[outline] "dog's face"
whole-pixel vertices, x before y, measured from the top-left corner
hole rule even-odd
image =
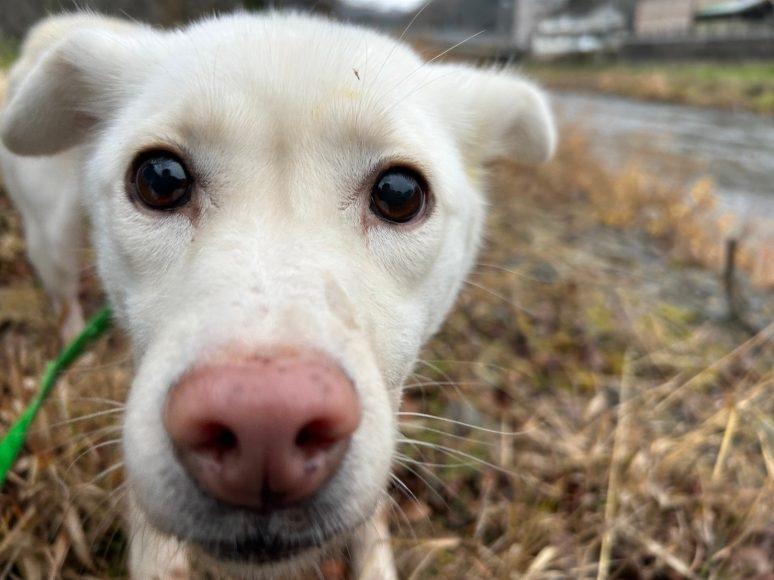
[[[92,219],[100,272],[115,311],[132,338],[138,368],[128,401],[124,439],[126,468],[134,499],[154,527],[197,545],[218,559],[295,560],[351,533],[369,517],[384,495],[396,438],[400,389],[423,343],[439,328],[474,260],[479,243],[485,207],[478,178],[486,162],[501,155],[535,163],[549,158],[555,142],[552,120],[540,92],[521,79],[454,66],[425,64],[409,49],[388,38],[357,28],[294,15],[251,16],[242,14],[203,22],[173,33],[142,28],[120,33],[98,30],[77,31],[50,52],[18,88],[4,118],[3,139],[11,150],[23,154],[50,154],[81,143],[88,147],[83,172],[84,200]],[[228,501],[236,492],[211,482],[220,467],[200,478],[170,432],[172,393],[205,372],[210,390],[214,375],[242,372],[277,352],[311,352],[335,366],[356,394],[349,404],[347,439],[323,477],[296,501],[265,502]]]

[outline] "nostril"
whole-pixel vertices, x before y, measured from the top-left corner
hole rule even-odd
[[[295,440],[295,446],[308,455],[312,455],[321,452],[325,452],[339,442],[340,438],[335,436],[334,428],[329,421],[323,420],[317,420],[307,423],[298,433]]]
[[[197,451],[201,453],[207,453],[219,458],[238,449],[239,444],[236,434],[229,428],[223,424],[215,423],[208,423],[201,426],[199,441],[192,447]]]

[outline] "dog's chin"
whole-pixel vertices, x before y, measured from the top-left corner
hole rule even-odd
[[[342,547],[355,536],[372,515],[368,513],[346,522],[332,515],[340,511],[328,506],[323,508],[314,502],[309,504],[269,513],[230,508],[209,499],[209,508],[215,508],[204,516],[181,526],[181,518],[153,517],[145,511],[146,522],[162,534],[172,537],[192,550],[198,558],[218,567],[235,568],[244,567],[273,569],[295,568],[317,561]]]
[[[195,546],[196,550],[210,560],[232,566],[236,565],[265,566],[293,565],[318,559],[323,555],[343,546],[348,539],[352,537],[357,526],[352,528],[344,527],[339,529],[321,530],[304,534],[291,534],[269,538],[260,535],[238,538],[228,541],[217,539],[196,541]]]

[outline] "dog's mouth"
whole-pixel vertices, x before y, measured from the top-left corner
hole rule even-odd
[[[219,503],[208,501],[210,511],[186,510],[185,516],[171,521],[149,518],[149,523],[160,532],[171,536],[194,549],[207,559],[225,564],[269,566],[301,561],[333,553],[352,539],[369,518],[371,514],[364,514],[360,519],[345,522],[334,515],[338,511],[330,506],[309,505],[266,513],[228,508]]]
[[[261,534],[227,541],[218,539],[200,541],[196,542],[197,547],[210,557],[222,562],[260,565],[277,564],[297,559],[311,553],[332,550],[343,543],[346,538],[352,534],[353,530],[343,528],[328,530],[313,530],[305,533],[270,537]]]

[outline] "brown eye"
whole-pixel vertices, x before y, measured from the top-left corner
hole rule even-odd
[[[393,168],[383,173],[378,179],[371,193],[371,209],[377,216],[386,221],[401,224],[407,223],[418,217],[426,207],[426,187],[424,179],[415,172],[407,168]]]
[[[192,181],[180,159],[170,152],[152,152],[140,158],[137,163],[132,182],[136,196],[140,201],[151,209],[166,211],[176,209],[184,205],[190,200]]]

